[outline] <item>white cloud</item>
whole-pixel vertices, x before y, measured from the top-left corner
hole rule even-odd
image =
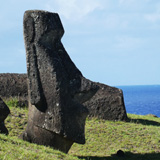
[[[127,29],[129,26],[130,18],[129,20],[128,15],[120,14],[118,15],[114,13],[110,14],[107,14],[105,19],[102,19],[102,22],[106,29],[113,29],[111,30],[116,29]]]
[[[144,3],[142,4],[150,2],[152,0],[119,0],[119,3],[122,4],[131,5],[136,4],[134,5],[140,4]]]
[[[127,4],[130,4],[134,2],[136,0],[119,0],[120,5],[121,4],[125,4],[123,3]]]
[[[158,23],[156,22],[160,21],[160,4],[157,4],[155,7],[155,12],[149,13],[150,14],[145,14],[145,19],[146,19],[151,22],[154,23]]]
[[[56,1],[49,0],[46,5],[46,9],[51,11],[55,12],[55,11],[59,13],[59,14],[67,19],[78,20],[78,21],[85,17],[86,16],[90,13],[97,9],[102,9],[103,7],[102,3],[101,3],[97,0],[65,0],[54,0]]]
[[[155,23],[160,22],[160,3],[155,3],[153,7],[153,12],[149,13],[144,15],[144,18],[150,22]]]
[[[149,14],[145,15],[145,18],[149,21],[154,23],[158,21],[160,21],[160,13],[151,13],[153,14]]]
[[[145,40],[139,37],[122,36],[121,37],[117,37],[116,39],[117,43],[115,46],[116,48],[126,50],[126,49],[129,50],[127,49],[131,50],[139,48],[143,46],[145,42]]]

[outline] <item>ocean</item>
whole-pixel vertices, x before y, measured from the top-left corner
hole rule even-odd
[[[117,88],[119,88],[123,90],[125,105],[127,113],[142,115],[153,114],[159,117],[160,117],[160,85],[139,85],[135,86],[117,86]]]

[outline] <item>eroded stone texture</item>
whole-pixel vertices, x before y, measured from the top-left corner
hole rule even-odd
[[[24,15],[24,37],[26,50],[27,60],[27,64],[29,96],[29,114],[28,123],[26,131],[23,135],[23,139],[36,143],[41,144],[48,145],[60,150],[67,152],[73,143],[74,142],[84,144],[85,140],[84,131],[85,121],[88,111],[84,106],[74,99],[74,94],[79,91],[81,84],[81,80],[82,74],[76,67],[69,57],[64,48],[60,40],[64,33],[64,30],[58,15],[59,14],[42,11],[26,11]]]
[[[8,107],[3,101],[0,97],[0,133],[7,134],[8,134],[8,131],[6,127],[5,126],[4,121],[7,117],[10,112],[10,111]]]
[[[83,76],[72,61],[65,50],[61,42],[61,38],[64,34],[64,30],[58,15],[59,14],[36,10],[31,11],[26,11],[24,15],[24,36],[26,51],[27,61],[29,104],[29,111],[28,124],[26,130],[22,136],[23,139],[35,143],[47,145],[65,152],[67,152],[73,143],[74,142],[85,144],[85,139],[84,132],[85,120],[88,113],[87,107],[90,112],[90,116],[95,116],[99,118],[115,120],[124,120],[127,118],[123,100],[123,95],[121,90],[102,84],[93,82],[83,77]]]
[[[120,120],[124,121],[127,120],[127,116],[125,107],[124,103],[123,94],[122,90],[119,89],[114,87],[111,87],[107,85],[99,83],[96,83],[86,79],[83,76],[81,86],[81,90],[80,92],[75,94],[75,98],[78,99],[81,104],[88,108],[89,112],[89,117],[96,117],[100,119],[110,120],[117,121],[115,120]],[[91,95],[92,92],[92,96],[89,97],[85,95]]]

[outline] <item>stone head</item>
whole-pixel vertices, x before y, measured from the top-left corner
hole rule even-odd
[[[61,39],[64,33],[64,30],[60,19],[57,13],[53,13],[45,11],[37,10],[29,10],[25,12],[24,17],[24,28],[25,28],[29,28],[27,30],[25,29],[24,32],[25,39],[27,39],[27,41],[36,43],[40,45],[44,45],[44,47],[49,47],[55,43],[55,41],[57,41]]]

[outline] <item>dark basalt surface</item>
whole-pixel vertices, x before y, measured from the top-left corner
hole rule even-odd
[[[75,93],[74,98],[76,99],[82,104],[88,108],[90,117],[96,117],[101,119],[112,120],[125,120],[127,119],[123,99],[123,95],[122,90],[121,90],[117,88],[111,87],[107,85],[89,81],[90,80],[86,80],[86,82],[82,82],[86,79],[83,76],[81,85],[82,85],[82,88],[87,88],[88,86],[88,90],[83,89],[80,93]],[[4,98],[17,97],[20,103],[20,105],[27,105],[28,103],[27,79],[27,75],[25,74],[20,74],[8,73],[6,74],[0,74],[0,96]],[[92,83],[98,88],[100,89],[96,90],[97,89],[91,89],[89,85],[90,84],[94,85]],[[89,88],[90,90],[88,93]],[[88,98],[91,97],[93,98]]]
[[[76,67],[69,57],[64,48],[61,42],[61,37],[63,36],[64,30],[58,15],[59,14],[42,11],[26,11],[24,15],[24,36],[26,52],[27,62],[28,83],[29,105],[29,114],[27,128],[25,132],[23,133],[22,138],[29,141],[34,143],[48,145],[52,147],[60,150],[67,153],[73,143],[76,142],[81,144],[85,144],[84,126],[85,128],[85,120],[88,114],[87,108],[77,101],[74,98],[75,93],[78,92],[81,85],[81,80],[82,74]]]
[[[6,127],[5,126],[4,122],[10,112],[9,108],[8,107],[3,101],[0,97],[0,133],[7,134],[8,134],[8,131]]]

